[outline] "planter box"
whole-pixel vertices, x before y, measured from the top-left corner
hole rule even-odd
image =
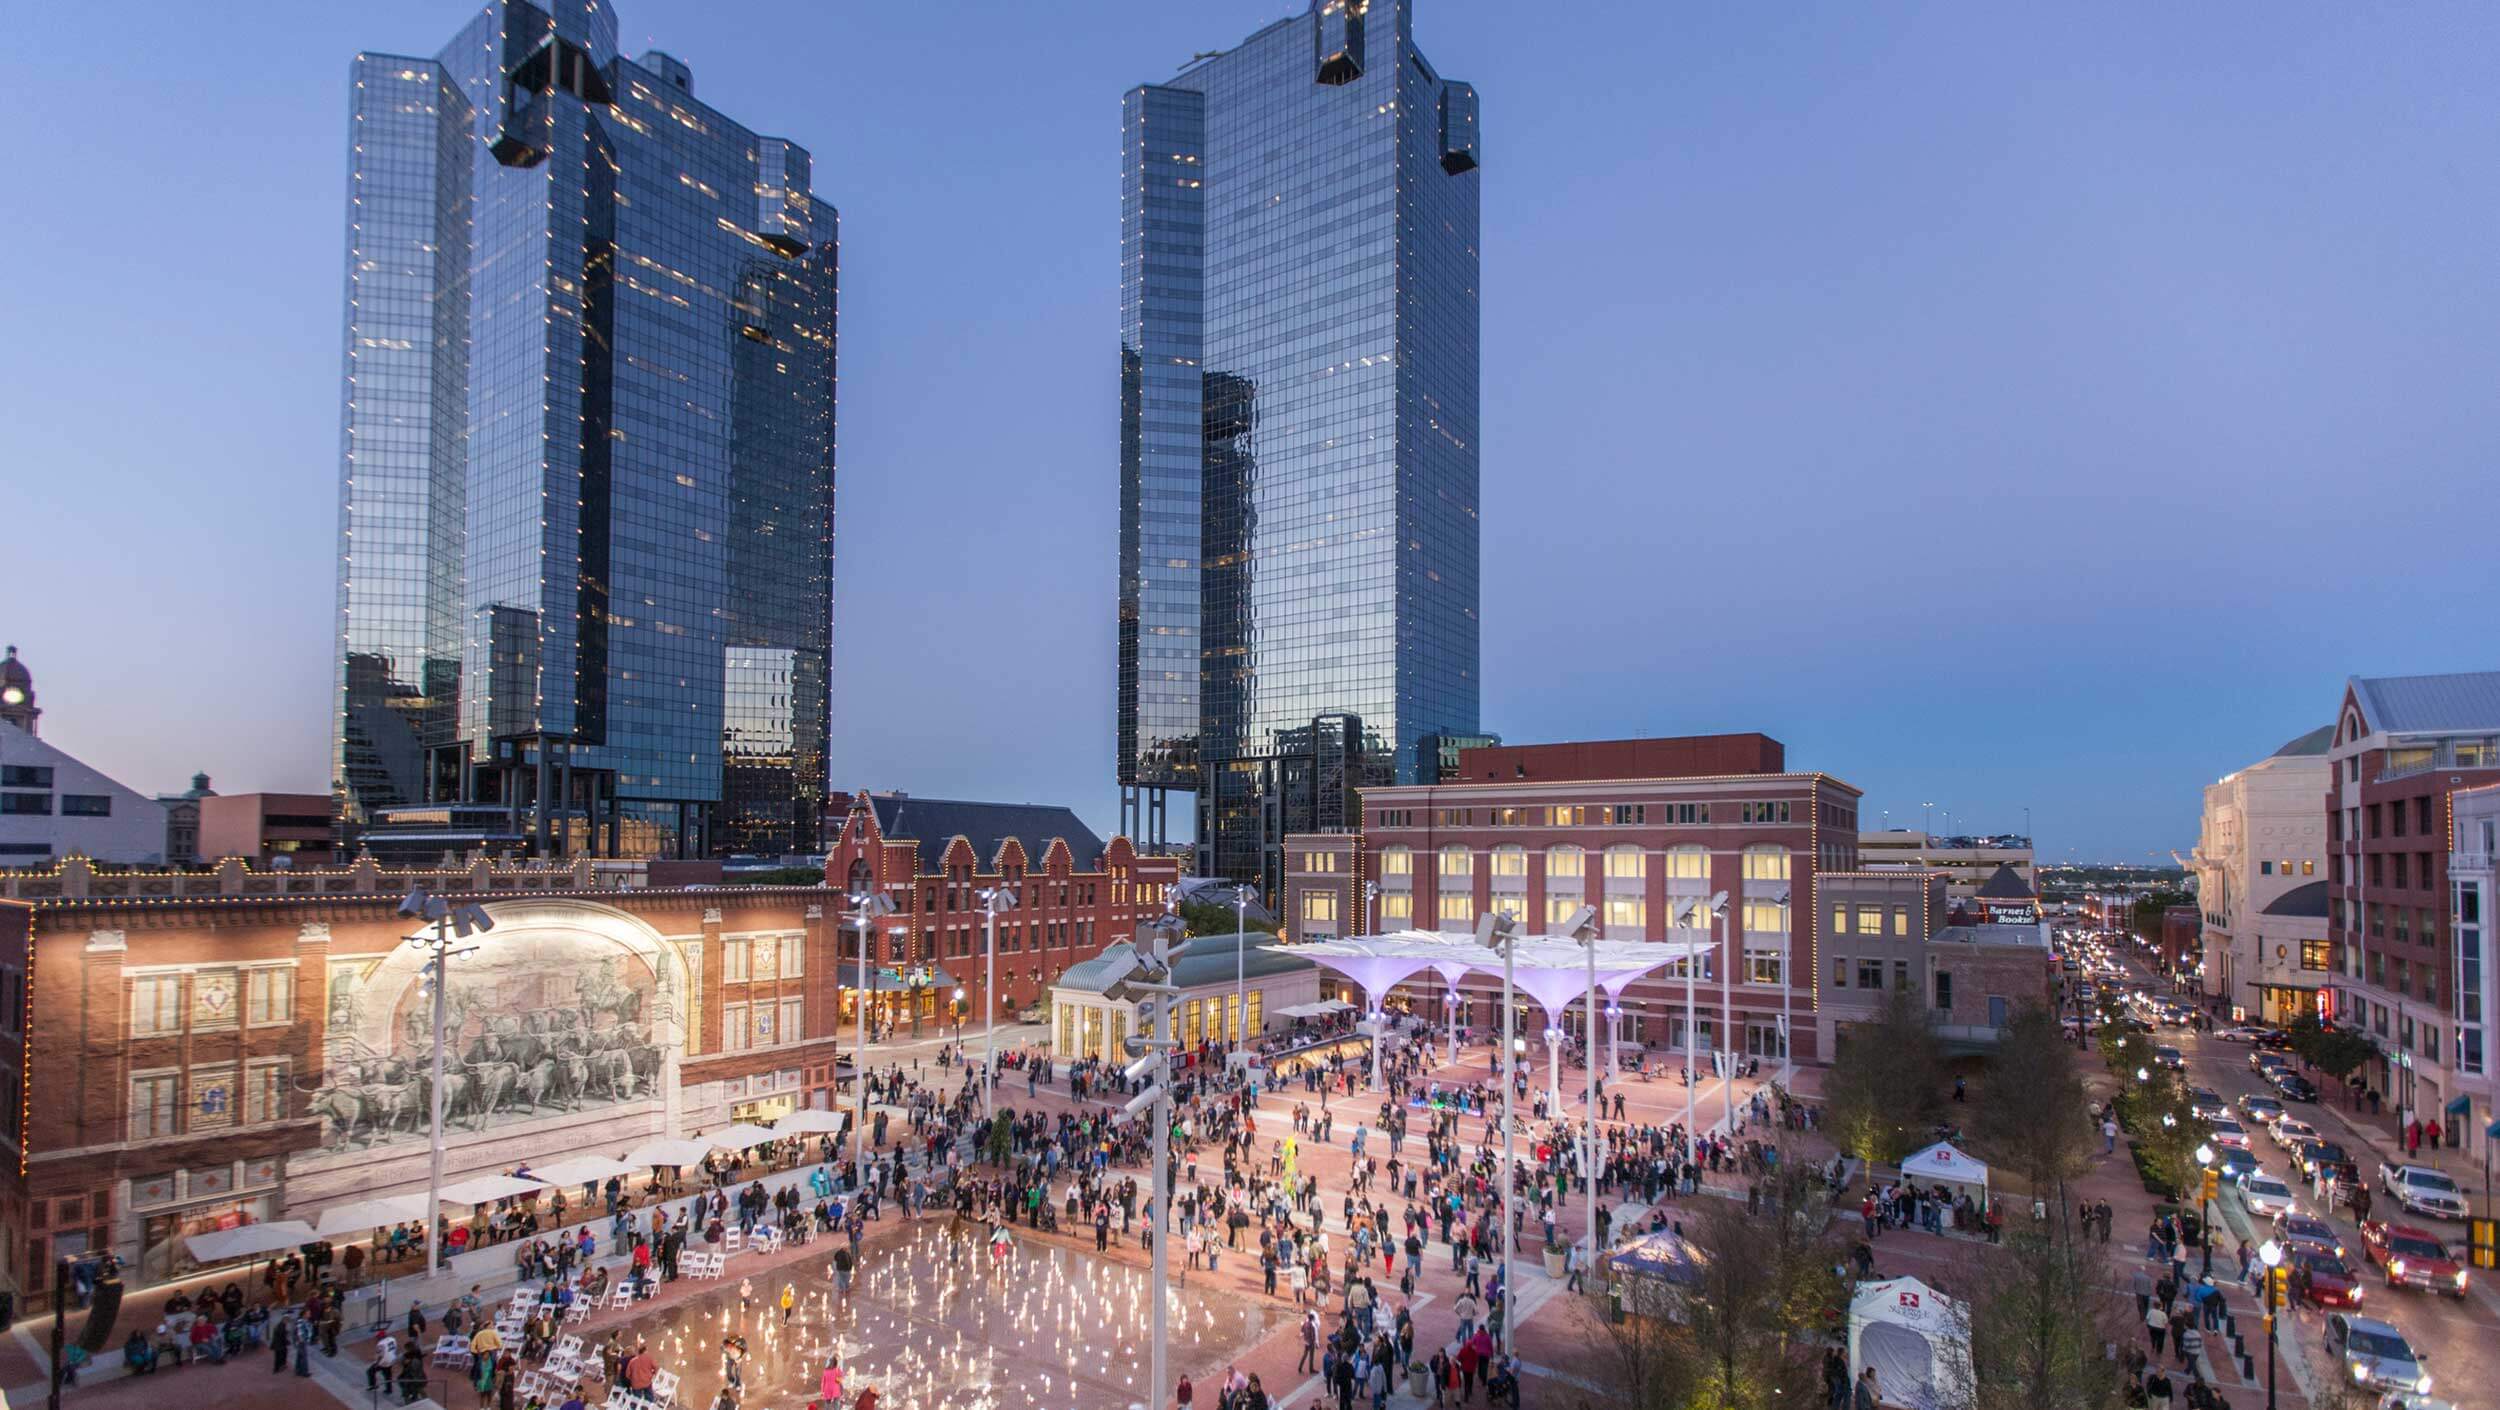
[[[1559,1279],[1565,1276],[1564,1253],[1561,1249],[1549,1247],[1544,1251],[1543,1260],[1547,1276]]]

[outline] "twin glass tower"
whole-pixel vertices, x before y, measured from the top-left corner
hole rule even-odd
[[[1316,0],[1310,10],[1124,97],[1121,253],[1121,521],[1118,620],[1118,768],[1125,832],[1160,842],[1166,792],[1194,793],[1198,872],[1278,887],[1285,834],[1351,826],[1360,787],[1432,780],[1442,741],[1479,732],[1479,132],[1474,89],[1439,75],[1413,43],[1409,0]]]
[[[333,782],[347,826],[439,827],[445,847],[482,832],[547,853],[807,852],[817,845],[826,771],[835,451],[836,212],[812,194],[807,150],[751,131],[697,98],[688,68],[662,52],[624,59],[606,0],[493,0],[434,58],[360,54],[353,70]]]

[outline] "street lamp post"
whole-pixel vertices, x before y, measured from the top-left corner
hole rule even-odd
[[[1735,1046],[1732,1000],[1733,971],[1740,957],[1730,943],[1730,916],[1726,907],[1722,905],[1714,909],[1718,925],[1719,952],[1718,957],[1721,971],[1723,1006],[1721,1031],[1714,1047],[1726,1049],[1722,1058],[1723,1080],[1723,1119],[1729,1132],[1733,1134],[1736,1124],[1733,1087],[1738,1050]]]
[[[1781,920],[1781,966],[1782,1010],[1779,1030],[1781,1069],[1783,1081],[1793,1071],[1792,1042],[1793,993],[1794,989],[1792,916],[1790,908],[1790,893],[1782,892],[1777,899]]]
[[[1151,1008],[1150,1032],[1125,1039],[1123,1050],[1136,1059],[1123,1070],[1129,1080],[1146,1084],[1125,1105],[1116,1120],[1124,1122],[1144,1114],[1154,1122],[1151,1149],[1153,1167],[1147,1223],[1151,1234],[1151,1291],[1150,1404],[1168,1404],[1171,1392],[1164,1386],[1168,1370],[1168,1254],[1171,1194],[1169,1143],[1172,1125],[1169,1054],[1179,1046],[1173,1035],[1173,1006],[1177,989],[1171,982],[1171,942],[1184,928],[1178,916],[1168,911],[1146,929],[1151,942],[1145,964],[1111,989],[1113,996],[1124,999],[1142,996],[1141,1004]]]
[[[1562,936],[1582,945],[1586,961],[1587,1111],[1581,1172],[1586,1192],[1586,1224],[1589,1242],[1589,1266],[1594,1266],[1600,1250],[1596,1217],[1597,1178],[1600,1157],[1598,1069],[1597,1054],[1599,1023],[1597,996],[1596,961],[1599,929],[1595,907],[1582,905],[1562,929]]]
[[[2212,1271],[2212,1247],[2210,1217],[2211,1201],[2209,1191],[2215,1152],[2209,1144],[2200,1143],[2194,1154],[2199,1168],[2200,1219],[2199,1230],[2202,1247],[2202,1275],[2209,1279]]]
[[[2258,1248],[2259,1258],[2265,1270],[2264,1326],[2267,1346],[2267,1410],[2276,1410],[2276,1372],[2275,1368],[2276,1312],[2277,1289],[2275,1272],[2284,1257],[2283,1249],[2274,1239],[2268,1239]]]
[[[985,965],[984,969],[985,1033],[983,1096],[985,1118],[994,1116],[995,1045],[996,992],[995,987],[996,925],[999,912],[1016,907],[1018,895],[1012,888],[1003,886],[982,889],[978,894],[985,916]]]
[[[1236,953],[1236,993],[1234,997],[1232,1020],[1229,1026],[1234,1044],[1240,1046],[1246,1038],[1246,910],[1254,889],[1249,883],[1240,883],[1234,887],[1237,921],[1234,946]],[[1375,1024],[1374,1047],[1374,1088],[1378,1087],[1378,1032]]]
[[[1687,1120],[1684,1124],[1688,1142],[1697,1135],[1696,1107],[1698,1075],[1694,1070],[1698,1055],[1697,1022],[1695,997],[1700,975],[1695,954],[1688,952],[1683,958],[1685,986],[1685,1018],[1684,1043],[1686,1055]],[[1684,918],[1702,931],[1706,941],[1710,928],[1710,916],[1715,910],[1722,915],[1727,893],[1719,891],[1707,902],[1697,901],[1687,908]]]
[[[1515,996],[1514,991],[1516,922],[1505,912],[1494,910],[1479,916],[1476,929],[1480,943],[1500,949],[1503,957],[1503,1028],[1502,1032],[1503,1162],[1501,1173],[1502,1213],[1502,1256],[1501,1279],[1503,1305],[1501,1344],[1506,1352],[1511,1344],[1515,1291],[1513,1284],[1515,1163],[1513,1101],[1517,1053],[1515,1045]]]
[[[875,919],[894,913],[894,902],[881,891],[864,890],[851,893],[847,898],[853,909],[849,918],[857,933],[856,1046],[854,1056],[855,1115],[853,1130],[853,1176],[855,1183],[864,1179],[864,1142],[868,1116],[868,1072],[866,1057],[868,1043],[869,969],[869,936]]]
[[[426,1278],[437,1278],[444,1272],[440,1256],[440,1192],[446,1155],[445,1104],[447,1033],[447,961],[475,951],[476,946],[454,947],[454,941],[493,929],[494,922],[481,906],[473,903],[454,906],[419,887],[414,887],[397,907],[401,916],[426,922],[429,928],[407,938],[406,943],[426,954],[424,969],[431,992],[432,1050],[429,1103],[430,1110],[428,1187],[426,1214]]]

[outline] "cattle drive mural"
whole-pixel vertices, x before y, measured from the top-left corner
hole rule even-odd
[[[478,952],[452,960],[445,1000],[448,1059],[444,1087],[446,1126],[453,1131],[473,1131],[650,1099],[664,1076],[665,1055],[658,1039],[664,997],[647,960],[601,939],[541,933],[490,939]],[[325,1080],[310,1091],[310,1109],[322,1118],[325,1147],[346,1150],[427,1138],[431,1102],[432,996],[421,968],[387,964],[333,977]]]

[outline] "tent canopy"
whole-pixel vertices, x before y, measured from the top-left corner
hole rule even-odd
[[[1873,1365],[1882,1403],[1920,1410],[1962,1410],[1970,1404],[1973,1376],[1966,1317],[1962,1306],[1912,1277],[1860,1284],[1852,1298],[1848,1335],[1851,1378]]]
[[[775,1134],[784,1135],[837,1132],[843,1129],[847,1118],[845,1113],[821,1109],[809,1108],[795,1111],[778,1119],[775,1126]]]
[[[625,1154],[623,1159],[637,1167],[675,1167],[698,1164],[711,1152],[712,1144],[709,1140],[678,1138],[659,1138],[646,1142]]]
[[[1966,1186],[1985,1191],[1988,1181],[1988,1168],[1984,1163],[1945,1142],[1938,1142],[1903,1159],[1900,1169],[1904,1179]]]
[[[716,1150],[743,1151],[763,1143],[781,1138],[782,1133],[751,1123],[740,1122],[701,1138]]]
[[[416,1194],[357,1201],[325,1207],[320,1213],[314,1229],[320,1237],[329,1238],[344,1235],[359,1235],[378,1228],[424,1218],[426,1202],[424,1195]]]
[[[194,1259],[202,1263],[213,1263],[246,1256],[290,1250],[319,1240],[311,1226],[298,1219],[247,1224],[186,1237],[186,1244]]]
[[[528,1167],[529,1176],[552,1186],[598,1183],[612,1177],[629,1177],[637,1173],[637,1167],[616,1160],[594,1155],[584,1155],[560,1160],[541,1166]]]
[[[490,1174],[441,1188],[439,1195],[442,1203],[472,1206],[490,1203],[496,1200],[534,1194],[548,1183],[542,1180]]]

